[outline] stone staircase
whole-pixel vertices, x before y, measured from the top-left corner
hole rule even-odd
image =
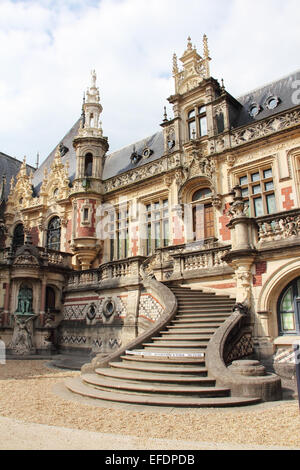
[[[217,386],[214,378],[210,377],[205,362],[205,353],[208,343],[216,331],[231,314],[235,301],[227,297],[179,287],[170,287],[178,300],[178,309],[175,317],[159,336],[153,337],[151,342],[144,343],[142,348],[126,352],[121,358],[121,362],[111,362],[108,368],[97,369],[92,373],[82,374],[80,378],[66,381],[67,388],[75,393],[92,398],[117,402],[146,405],[186,407],[220,407],[249,405],[259,402],[259,398],[232,397],[230,389]]]

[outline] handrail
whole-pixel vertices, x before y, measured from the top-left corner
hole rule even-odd
[[[277,399],[281,399],[281,381],[279,377],[273,374],[268,374],[264,376],[246,376],[232,372],[226,365],[224,361],[224,356],[225,350],[235,330],[240,329],[247,316],[247,308],[241,304],[236,304],[232,315],[220,326],[210,341],[206,351],[206,365],[210,375],[216,380],[218,385],[230,388],[232,396],[242,396],[246,397],[259,398],[264,401],[272,401]]]
[[[152,339],[152,337],[157,335],[174,317],[177,311],[177,299],[171,290],[166,286],[151,277],[151,273],[146,274],[145,269],[147,265],[151,263],[151,258],[148,258],[142,265],[140,268],[140,273],[142,278],[142,282],[145,288],[153,292],[158,298],[160,302],[164,307],[164,311],[161,317],[156,321],[155,325],[136,338],[128,344],[122,347],[113,353],[106,357],[96,356],[89,364],[85,364],[80,370],[84,373],[92,372],[97,368],[108,368],[110,362],[116,362],[120,361],[120,357],[125,354],[125,352],[141,347],[146,342]]]

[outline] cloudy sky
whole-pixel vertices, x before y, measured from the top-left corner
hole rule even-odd
[[[104,108],[102,117],[104,134],[108,136],[112,151],[146,137],[159,130],[163,115],[163,107],[167,105],[169,117],[172,111],[166,99],[174,92],[172,75],[172,56],[175,51],[180,58],[186,47],[188,34],[201,53],[203,33],[208,34],[212,75],[217,79],[224,78],[226,89],[236,97],[300,68],[300,0],[153,0],[0,0],[0,151],[20,159],[26,154],[28,163],[35,164],[37,151],[42,161],[59,142],[80,115],[83,92],[90,83],[90,70],[96,68],[101,99]]]

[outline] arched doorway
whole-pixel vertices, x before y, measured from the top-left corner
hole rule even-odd
[[[300,335],[300,276],[294,280],[284,289],[279,298],[277,307],[278,317],[279,336],[288,335]]]

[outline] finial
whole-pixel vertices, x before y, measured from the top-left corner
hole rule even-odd
[[[192,134],[192,139],[195,140],[196,138],[196,131],[194,128]]]
[[[167,122],[168,120],[166,108],[166,106],[164,106],[164,117],[163,122]]]
[[[221,93],[224,94],[225,92],[225,87],[223,77],[221,80]]]
[[[193,46],[192,45],[191,38],[192,37],[188,36],[187,41],[188,41],[187,45],[187,49],[190,50],[192,50]]]
[[[97,78],[95,70],[92,70],[91,73],[91,88],[96,88],[96,80]]]
[[[173,74],[175,75],[177,74],[179,70],[178,69],[177,56],[175,52],[173,55]]]
[[[39,167],[39,152],[37,152],[37,158],[36,165],[36,169],[40,168]]]
[[[206,34],[204,34],[203,39],[203,44],[204,58],[207,59],[209,58],[209,54],[208,41]]]

